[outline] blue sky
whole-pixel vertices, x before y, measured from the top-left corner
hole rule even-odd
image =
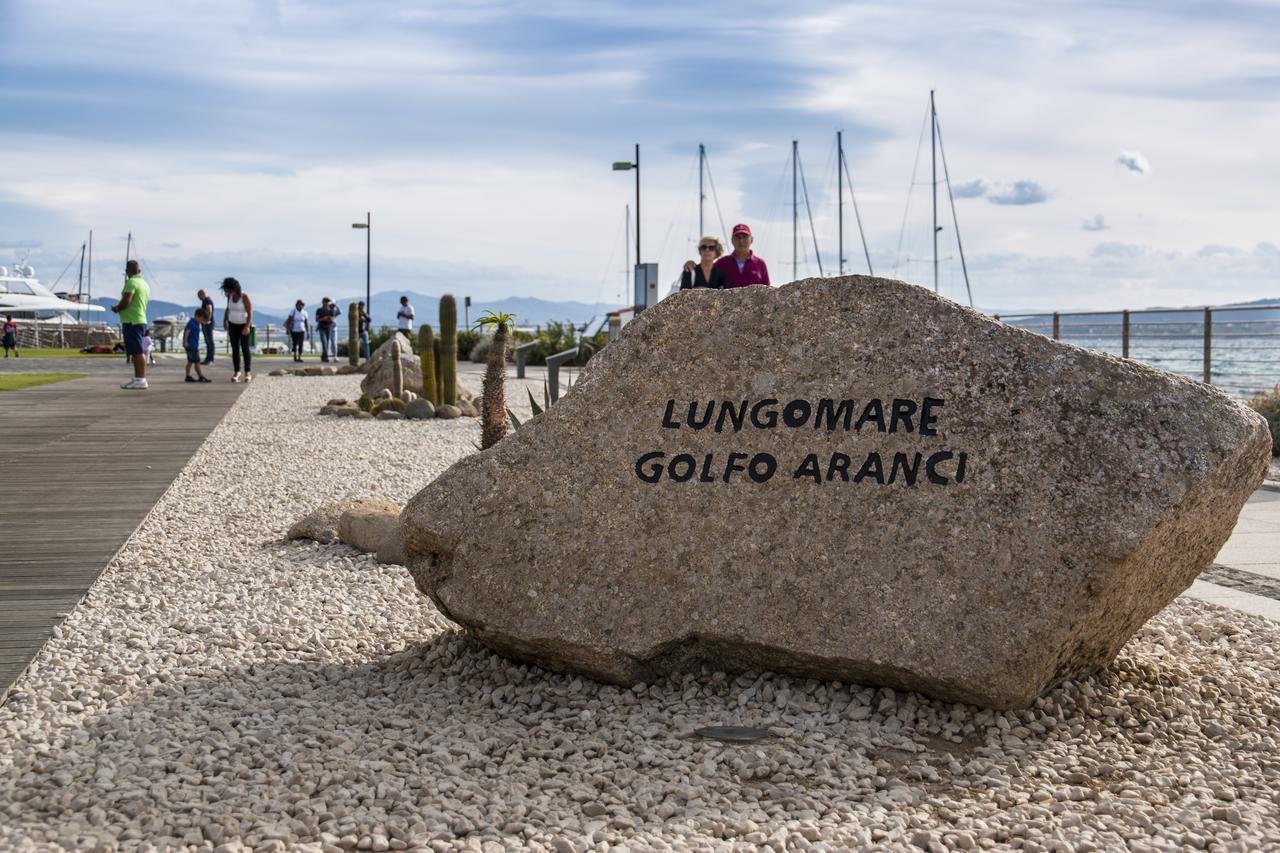
[[[643,253],[670,280],[697,240],[696,149],[706,144],[725,224],[748,220],[777,282],[792,278],[789,143],[798,138],[824,265],[829,273],[835,258],[834,132],[840,128],[876,272],[930,284],[927,137],[913,189],[911,179],[930,87],[935,89],[976,303],[989,308],[1102,308],[1280,297],[1280,220],[1274,198],[1280,163],[1270,152],[1280,134],[1280,7],[1273,3],[608,3],[334,3],[0,2],[0,104],[1,111],[0,264],[26,254],[46,282],[55,278],[93,227],[98,291],[114,289],[128,231],[135,233],[159,295],[174,300],[232,274],[269,305],[363,291],[364,241],[349,225],[374,211],[374,287],[492,298],[515,294],[613,304],[624,302],[623,210],[632,201],[633,177],[608,168],[642,144]],[[941,290],[964,298],[951,223],[944,222]],[[850,208],[845,207],[848,269],[865,271]],[[807,226],[797,274],[818,274]],[[719,230],[715,207],[707,204],[708,231]]]

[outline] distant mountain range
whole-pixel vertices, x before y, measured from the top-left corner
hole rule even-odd
[[[592,331],[603,322],[607,312],[619,307],[607,304],[594,305],[572,301],[552,301],[535,298],[514,296],[496,300],[473,300],[469,313],[469,320],[473,325],[486,310],[511,313],[519,327],[543,326],[551,321],[571,322],[576,325],[589,324]],[[408,296],[415,313],[414,328],[426,323],[438,328],[439,296],[410,292],[382,292],[373,294],[371,315],[374,327],[395,326],[400,296]],[[150,300],[148,307],[148,319],[185,313],[189,317],[195,314],[198,304],[182,305],[162,300]],[[293,306],[286,307],[254,305],[255,323],[264,320],[281,326]],[[220,294],[215,297],[215,324],[221,324],[225,299]],[[345,309],[350,302],[364,299],[362,294],[358,296],[341,296],[336,300]],[[117,302],[114,297],[97,297],[92,302],[109,308]],[[459,296],[459,322],[462,326],[467,320],[467,309]],[[319,301],[305,305],[314,323],[314,311],[319,305]],[[115,315],[107,315],[106,322],[116,323]],[[346,327],[345,315],[338,325]]]

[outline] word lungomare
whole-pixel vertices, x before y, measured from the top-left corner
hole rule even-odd
[[[668,399],[662,421],[662,428],[738,432],[748,428],[763,430],[816,430],[853,432],[910,433],[932,437],[939,435],[935,426],[945,399],[925,397],[921,400],[894,398],[888,403],[872,398],[859,407],[854,400],[819,399],[816,403],[798,398],[782,405],[777,399],[691,402],[687,406]],[[856,458],[837,451],[820,460],[817,453],[808,453],[791,474],[793,480],[865,482],[887,485],[899,482],[913,488],[921,477],[930,484],[945,485],[964,482],[968,453],[942,449],[930,454],[896,452],[886,459],[873,450]],[[767,452],[750,453],[732,452],[718,460],[715,453],[702,454],[700,459],[691,453],[668,454],[657,450],[639,456],[634,467],[637,478],[652,485],[665,478],[674,482],[731,482],[736,474],[756,483],[766,483],[778,472],[778,458]]]

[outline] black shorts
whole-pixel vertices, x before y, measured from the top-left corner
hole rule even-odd
[[[142,340],[145,334],[146,324],[122,324],[122,332],[126,354],[130,356],[136,356],[143,355],[143,351]]]

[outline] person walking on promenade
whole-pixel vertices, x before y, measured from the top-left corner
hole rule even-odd
[[[3,346],[5,354],[5,359],[9,358],[9,352],[11,348],[15,357],[20,357],[17,340],[17,326],[14,322],[11,315],[7,314],[3,328]]]
[[[183,346],[187,357],[185,382],[209,383],[211,381],[203,374],[200,356],[200,343],[203,328],[209,316],[203,306],[186,325],[183,335]],[[192,376],[193,367],[198,379]]]
[[[771,286],[766,263],[763,259],[755,255],[751,249],[753,238],[750,228],[745,224],[736,224],[732,230],[733,253],[721,258],[715,263],[715,267],[723,271],[728,289],[756,285]]]
[[[248,382],[252,380],[250,342],[253,312],[251,299],[243,290],[237,279],[229,277],[222,280],[221,289],[228,301],[224,316],[224,328],[228,331],[234,373],[231,382],[240,382],[242,378],[241,369],[241,361],[244,366],[243,381]]]
[[[143,338],[146,331],[146,310],[149,299],[149,286],[141,274],[138,260],[129,260],[126,265],[126,279],[122,289],[121,300],[110,309],[119,315],[126,354],[134,365],[134,378],[120,387],[126,390],[144,390],[148,388],[147,376],[147,359],[143,349]]]
[[[358,331],[362,358],[367,361],[370,356],[370,342],[369,337],[371,321],[371,317],[368,313],[364,301],[359,301],[357,305],[359,318],[358,319]]]
[[[286,327],[291,337],[291,350],[294,362],[302,362],[303,344],[309,330],[309,321],[303,300],[299,299],[286,319]]]
[[[415,313],[412,305],[410,304],[407,296],[400,297],[400,306],[397,313],[398,327],[400,333],[411,339],[413,324]]]
[[[319,332],[322,354],[321,362],[329,362],[331,354],[335,361],[337,357],[335,333],[336,329],[336,317],[338,313],[338,306],[326,296],[322,300],[322,304],[316,311],[316,325]]]
[[[206,349],[206,356],[202,363],[207,366],[214,363],[213,320],[215,310],[212,298],[208,296],[204,289],[200,289],[197,294],[200,301],[200,310],[204,312],[206,318],[202,323],[201,329]]]
[[[727,285],[724,271],[716,266],[715,262],[723,253],[723,246],[717,237],[711,236],[701,237],[698,244],[699,261],[687,261],[681,276],[680,289],[703,288],[724,289]]]

